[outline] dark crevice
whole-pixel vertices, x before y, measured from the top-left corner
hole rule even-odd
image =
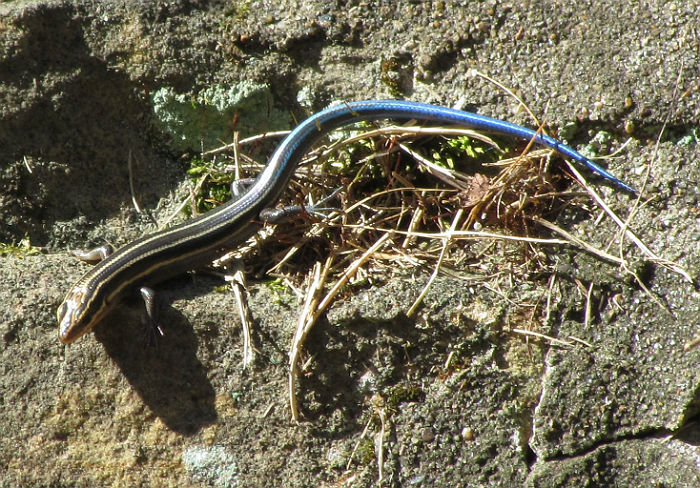
[[[665,439],[674,434],[673,432],[667,429],[649,429],[638,433],[622,434],[610,439],[602,439],[594,442],[586,447],[579,450],[574,453],[566,454],[561,454],[541,459],[546,462],[561,461],[570,459],[574,459],[586,456],[601,448],[616,445],[626,441],[639,440]]]
[[[528,444],[524,446],[524,453],[525,461],[528,467],[528,470],[531,470],[533,466],[537,461],[537,455],[535,451],[531,448],[529,444]]]

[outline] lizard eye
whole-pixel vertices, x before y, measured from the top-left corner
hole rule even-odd
[[[62,323],[65,316],[67,312],[67,303],[64,301],[59,307],[57,310],[57,319],[59,323]]]

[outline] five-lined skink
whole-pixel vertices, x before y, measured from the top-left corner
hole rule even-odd
[[[262,223],[258,216],[262,210],[275,205],[306,151],[322,136],[339,127],[361,121],[385,119],[454,125],[492,133],[532,140],[536,143],[553,149],[583,165],[621,189],[634,193],[633,189],[573,149],[554,139],[531,129],[477,114],[423,103],[391,100],[369,100],[336,105],[311,116],[299,125],[279,144],[261,173],[247,191],[238,198],[200,216],[168,229],[138,239],[117,250],[86,273],[70,290],[57,312],[60,340],[65,343],[71,343],[90,330],[128,293],[138,287],[153,285],[186,271],[202,267],[244,242],[261,228]]]

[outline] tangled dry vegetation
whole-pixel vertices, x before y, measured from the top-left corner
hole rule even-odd
[[[503,150],[495,140],[474,131],[452,127],[425,127],[414,124],[384,127],[362,123],[312,151],[300,165],[284,203],[303,207],[295,222],[268,227],[243,248],[217,262],[233,288],[244,327],[244,367],[254,359],[245,294],[245,276],[268,276],[291,288],[304,302],[289,355],[289,397],[293,417],[297,420],[296,380],[303,362],[302,344],[316,321],[334,299],[392,269],[421,267],[431,270],[431,276],[412,305],[403,312],[409,317],[416,313],[433,280],[441,273],[495,290],[504,279],[521,282],[536,274],[551,281],[555,276],[550,251],[557,246],[572,246],[618,266],[644,288],[629,261],[648,260],[670,268],[690,282],[688,274],[675,264],[658,258],[630,229],[629,224],[642,201],[639,196],[624,219],[618,217],[572,165],[567,165],[551,150],[531,149],[531,143],[516,150]],[[189,203],[193,213],[207,208],[227,192],[229,181],[258,174],[263,165],[248,155],[286,132],[254,136],[203,154],[192,174],[197,178]],[[612,219],[619,231],[604,248],[576,236],[556,223],[565,212],[567,223],[597,214],[597,223],[604,218]],[[547,337],[536,330],[513,329],[514,333],[537,337],[563,346],[571,341]],[[493,252],[497,245],[506,241],[520,245],[508,247],[509,253]],[[232,261],[247,263],[247,272],[225,267]],[[635,256],[626,256],[624,249],[637,249]],[[543,304],[538,313],[548,314]]]

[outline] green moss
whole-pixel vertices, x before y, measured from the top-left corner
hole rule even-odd
[[[198,192],[195,196],[195,207],[199,213],[203,213],[217,207],[231,198],[231,191],[230,186],[234,177],[233,173],[224,171],[218,163],[211,161],[206,161],[199,158],[192,158],[187,173],[194,181],[194,186],[199,188]],[[186,216],[191,216],[191,207],[187,206],[183,210]],[[201,178],[205,178],[203,184],[199,185]]]
[[[289,115],[273,107],[273,99],[269,88],[265,85],[248,82],[241,82],[229,87],[218,85],[212,86],[192,95],[176,93],[172,87],[161,88],[153,93],[152,102],[156,123],[160,129],[171,136],[173,148],[180,151],[194,150],[198,152],[212,149],[233,141],[233,132],[238,131],[243,138],[256,133],[290,128],[292,122]]]
[[[438,147],[432,154],[435,163],[451,169],[463,169],[465,164],[455,164],[461,161],[469,161],[469,165],[481,165],[496,162],[501,159],[501,153],[492,146],[466,136],[458,136],[441,141]]]
[[[265,281],[264,283],[267,288],[276,293],[284,293],[287,289],[286,285],[282,279],[276,278],[278,279],[273,279]]]
[[[677,140],[677,145],[682,146],[692,146],[700,144],[700,136],[697,129],[691,127],[690,133],[682,136]]]
[[[420,387],[413,385],[397,385],[391,388],[386,398],[386,409],[390,412],[396,412],[399,404],[406,402],[414,402],[419,401],[424,398],[424,392]]]
[[[237,0],[230,3],[230,7],[224,11],[224,15],[225,17],[236,20],[245,20],[249,16],[251,9],[250,4],[250,0]]]
[[[5,256],[12,255],[16,257],[21,257],[39,254],[41,253],[41,250],[37,248],[32,246],[28,238],[24,238],[17,243],[0,243],[0,256]]]
[[[271,299],[274,303],[282,305],[288,305],[296,303],[296,298],[293,294],[289,293],[288,285],[281,279],[272,279],[264,282],[264,284],[272,294]]]
[[[365,466],[369,465],[374,461],[376,457],[376,453],[374,444],[371,439],[364,438],[360,443],[355,454],[356,459],[357,459],[360,466]]]

